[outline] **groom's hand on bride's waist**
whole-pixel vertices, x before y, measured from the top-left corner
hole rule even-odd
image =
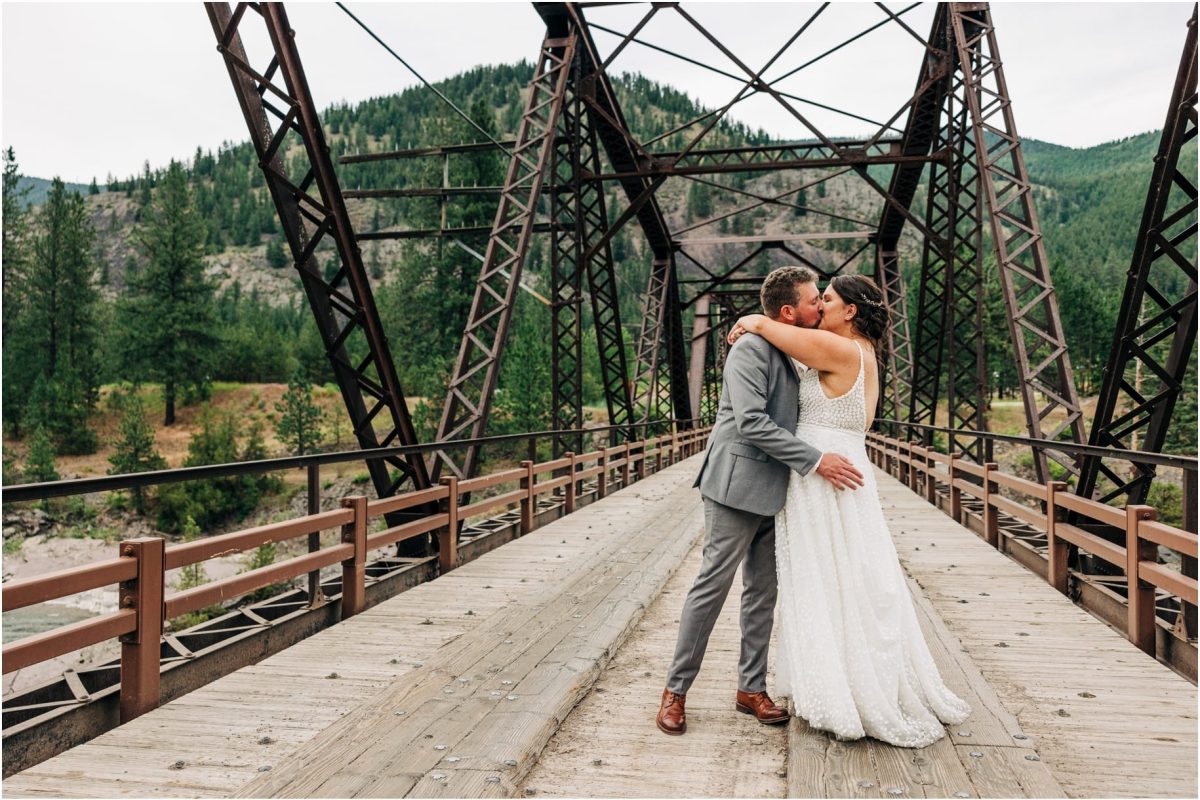
[[[843,456],[833,453],[824,453],[815,469],[816,473],[832,484],[835,489],[856,489],[864,484],[864,480],[860,471],[853,466],[852,462]]]

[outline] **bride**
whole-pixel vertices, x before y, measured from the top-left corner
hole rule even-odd
[[[824,294],[824,312],[819,330],[793,327],[756,314],[740,318],[730,335],[731,343],[745,332],[756,333],[800,363],[798,436],[820,450],[836,452],[849,458],[866,478],[859,491],[842,492],[815,474],[791,473],[785,505],[776,518],[780,622],[777,690],[792,697],[795,711],[812,725],[845,740],[870,736],[900,747],[924,747],[944,736],[943,723],[957,724],[967,719],[971,708],[944,685],[920,630],[911,597],[882,510],[874,475],[865,448],[865,433],[873,419],[880,389],[875,355],[888,324],[888,313],[877,285],[859,274],[834,276]]]

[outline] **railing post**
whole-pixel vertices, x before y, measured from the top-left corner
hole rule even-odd
[[[1197,495],[1197,469],[1183,469],[1183,513],[1182,528],[1192,533],[1197,533],[1198,500]],[[1197,635],[1197,607],[1183,602],[1182,607],[1182,629],[1190,639]],[[1184,576],[1197,579],[1197,558],[1187,555],[1181,555],[1181,572]]]
[[[564,499],[564,514],[569,514],[574,512],[576,503],[577,485],[576,479],[577,457],[575,453],[568,452],[563,455],[569,459],[569,481],[566,485]]]
[[[901,483],[906,485],[910,483],[911,466],[911,445],[907,442],[898,442],[897,447],[897,453],[898,473],[897,478]],[[908,461],[904,460],[907,455]]]
[[[992,473],[997,470],[998,464],[994,462],[988,462],[983,465],[985,473],[983,480],[983,514],[984,534],[985,542],[1000,550],[999,520],[998,511],[992,504],[991,499],[992,495],[998,492],[998,486],[992,479]]]
[[[640,482],[646,478],[646,448],[648,440],[644,439],[639,442],[638,451],[637,478]]]
[[[597,499],[602,499],[607,495],[608,472],[607,464],[608,460],[606,447],[597,448],[599,453],[598,464],[600,470],[597,482]]]
[[[320,464],[312,463],[307,466],[307,510],[309,515],[314,515],[320,513]],[[308,589],[309,607],[314,608],[324,602],[320,582],[320,570],[314,570],[308,574]],[[320,531],[308,535],[307,543],[308,553],[317,552],[320,548]]]
[[[536,502],[534,461],[527,460],[520,463],[526,473],[520,482],[520,487],[525,493],[520,502],[520,534],[525,535],[533,531],[533,519]]]
[[[438,535],[439,574],[444,574],[457,566],[457,551],[459,520],[459,505],[458,478],[454,476],[441,477],[439,482],[448,488],[448,493],[445,503],[445,509],[448,516],[446,532]]]
[[[120,721],[124,723],[157,707],[160,700],[160,650],[164,619],[164,540],[156,537],[145,537],[121,542],[119,552],[121,556],[135,559],[137,563],[137,576],[134,580],[121,583],[119,589],[119,604],[121,609],[134,609],[136,616],[137,630],[121,637],[120,686]]]
[[[957,522],[961,523],[961,513],[962,509],[961,490],[955,485],[956,475],[955,464],[960,454],[954,453],[949,456],[948,475],[948,484],[950,503],[950,516]]]
[[[1048,550],[1048,579],[1052,586],[1062,594],[1068,594],[1068,543],[1057,538],[1056,529],[1059,513],[1056,501],[1056,493],[1069,489],[1065,482],[1051,481],[1046,484],[1046,530]]]
[[[622,489],[626,488],[630,485],[632,469],[631,466],[631,457],[632,449],[629,442],[627,441],[622,444],[623,451],[623,455],[621,467],[621,477]]]
[[[1140,561],[1157,561],[1157,547],[1154,543],[1140,539],[1138,528],[1141,520],[1156,520],[1156,511],[1152,506],[1138,505],[1126,506],[1126,528],[1125,532],[1127,597],[1128,607],[1127,637],[1136,647],[1153,656],[1156,650],[1155,591],[1152,585],[1140,580],[1138,576],[1138,565]]]
[[[925,453],[925,499],[932,505],[936,506],[937,496],[936,488],[937,480],[937,462],[934,458],[935,451],[933,447],[928,447]]]
[[[910,442],[908,445],[908,486],[912,492],[917,493],[919,484],[920,471],[916,464],[918,455],[917,450],[919,447]]]
[[[663,468],[663,454],[662,437],[661,435],[655,438],[655,461],[654,472],[657,473],[661,472]]]
[[[342,561],[342,583],[341,618],[344,620],[360,612],[365,604],[365,588],[366,540],[368,528],[368,519],[367,498],[363,496],[352,496],[341,499],[341,507],[353,509],[353,520],[342,527],[341,542],[353,545],[353,550],[350,557]]]

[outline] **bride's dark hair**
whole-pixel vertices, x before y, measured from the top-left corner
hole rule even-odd
[[[871,279],[861,275],[842,274],[831,279],[829,286],[845,303],[855,305],[857,310],[852,322],[856,330],[871,340],[878,353],[890,323],[890,313],[884,301],[881,290]]]

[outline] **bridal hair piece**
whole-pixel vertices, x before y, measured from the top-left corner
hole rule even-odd
[[[882,292],[874,281],[864,276],[847,274],[835,276],[828,285],[847,305],[855,305],[859,310],[852,321],[855,329],[874,342],[877,351],[888,330],[891,314],[883,299]]]

